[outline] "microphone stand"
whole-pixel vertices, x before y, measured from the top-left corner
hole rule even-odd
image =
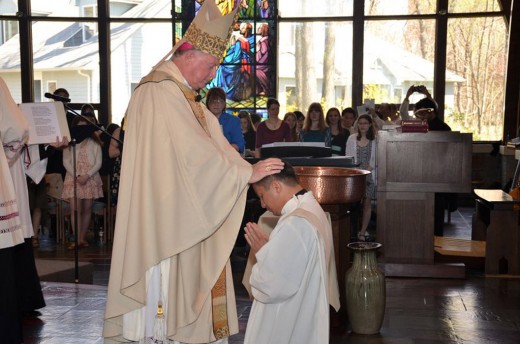
[[[70,144],[72,145],[73,155],[73,186],[74,208],[74,212],[73,216],[74,220],[74,226],[75,260],[75,283],[78,284],[79,282],[79,255],[78,212],[77,184],[76,168],[77,166],[76,159],[76,142],[75,138],[71,138]],[[82,115],[63,102],[62,103],[65,109],[69,111],[74,115],[80,117],[95,127],[109,137],[110,140],[114,140],[123,146],[123,142],[115,138],[112,134],[108,133],[105,129],[87,117]],[[106,201],[109,202],[109,199]]]
[[[124,143],[120,140],[115,138],[112,134],[108,133],[106,129],[98,124],[87,117],[79,113],[73,109],[68,105],[62,102],[66,110],[70,111],[74,116],[79,117],[86,121],[95,127],[99,131],[100,131],[106,135],[111,139],[115,140],[117,142],[121,145]]]
[[[73,187],[74,207],[74,211],[73,215],[74,221],[74,226],[75,258],[75,283],[78,284],[79,282],[79,254],[78,231],[78,204],[77,193],[76,160],[76,142],[75,138],[71,138],[71,142],[73,153]]]

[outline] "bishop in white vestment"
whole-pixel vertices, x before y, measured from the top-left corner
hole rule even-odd
[[[248,184],[280,170],[284,164],[278,159],[270,159],[251,165],[228,143],[215,116],[201,103],[196,91],[204,86],[213,77],[226,43],[234,13],[223,17],[213,1],[206,1],[181,42],[173,50],[174,54],[172,58],[157,65],[150,74],[143,78],[133,94],[127,112],[118,206],[104,329],[105,342],[152,341],[159,342],[206,343],[225,340],[231,335],[239,332],[232,276],[229,259],[240,225],[244,211]],[[220,35],[211,34],[212,30],[220,28]]]

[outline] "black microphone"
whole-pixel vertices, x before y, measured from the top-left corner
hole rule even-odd
[[[69,98],[64,97],[57,95],[52,94],[47,92],[47,93],[44,94],[45,99],[46,98],[51,99],[58,101],[62,101],[61,102],[67,103],[71,102],[71,99]]]
[[[195,102],[200,102],[202,98],[203,97],[199,94],[198,93],[195,97]]]

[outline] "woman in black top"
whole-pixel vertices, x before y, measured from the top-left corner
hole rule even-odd
[[[331,144],[332,154],[335,155],[344,156],[345,154],[346,142],[350,134],[348,130],[344,129],[341,125],[341,115],[339,109],[332,107],[327,112],[325,120],[330,129],[331,133]]]
[[[245,111],[240,111],[238,116],[241,120],[241,125],[242,131],[245,141],[245,156],[252,155],[247,153],[255,150],[256,136],[256,132],[253,125],[249,112]]]

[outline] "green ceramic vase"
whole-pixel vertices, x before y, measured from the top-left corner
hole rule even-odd
[[[350,321],[353,332],[359,334],[375,334],[379,333],[384,317],[386,297],[385,277],[383,273],[378,267],[376,257],[376,250],[382,246],[381,244],[368,242],[355,242],[348,244],[349,249],[353,250],[354,254],[353,264],[350,269],[346,272],[346,299],[348,316]]]

